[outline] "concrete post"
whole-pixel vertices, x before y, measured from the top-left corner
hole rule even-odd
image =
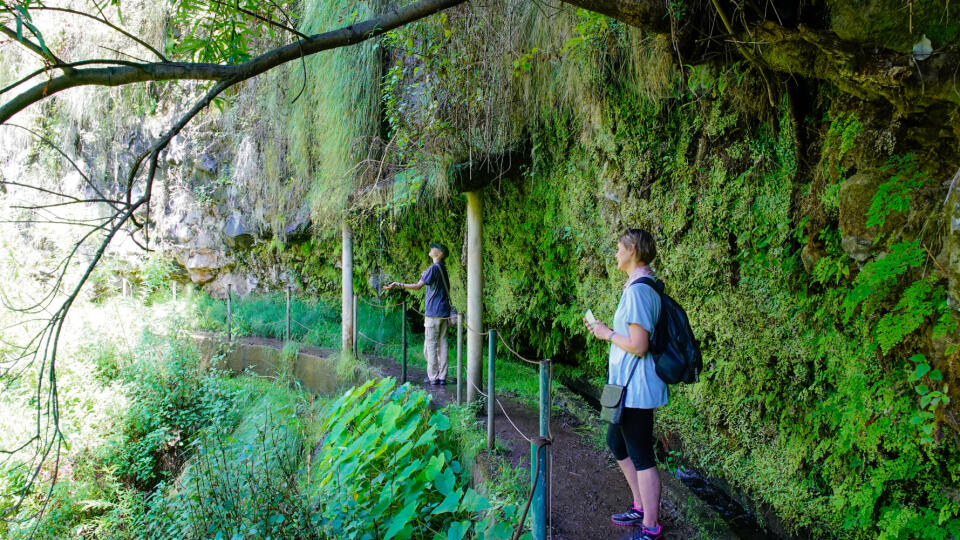
[[[482,383],[482,337],[480,333],[482,326],[482,229],[481,200],[479,192],[466,192],[467,246],[467,318],[466,322],[468,330],[467,341],[467,401],[472,402],[476,400],[478,395],[477,391]]]
[[[353,323],[354,319],[353,306],[353,259],[352,255],[353,231],[345,220],[342,226],[342,274],[341,321],[341,350],[345,353],[352,352],[354,333]]]

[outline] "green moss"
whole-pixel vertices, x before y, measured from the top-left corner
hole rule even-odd
[[[381,88],[380,101],[389,137],[395,140],[384,166],[396,175],[393,186],[377,186],[347,214],[355,229],[355,291],[372,297],[368,279],[413,281],[428,264],[427,243],[437,239],[452,248],[448,263],[455,307],[465,308],[464,200],[445,191],[441,165],[519,144],[532,150],[532,166],[483,190],[484,328],[495,328],[526,357],[553,357],[561,372],[599,382],[606,372],[606,344],[587,338],[580,317],[587,307],[604,321],[612,318],[623,280],[613,261],[617,233],[628,225],[652,230],[661,250],[655,266],[673,296],[685,306],[703,346],[706,369],[699,385],[672,389],[671,404],[660,411],[658,432],[682,443],[686,458],[757,503],[773,509],[789,528],[826,527],[845,537],[899,536],[909,529],[955,536],[960,508],[946,493],[956,481],[960,456],[955,437],[929,437],[931,422],[919,402],[919,384],[935,388],[931,380],[910,380],[908,357],[932,348],[927,333],[946,314],[944,278],[936,275],[921,280],[915,265],[871,281],[870,260],[862,274],[842,248],[841,189],[857,171],[878,170],[893,154],[897,129],[885,113],[819,88],[817,105],[801,119],[786,98],[771,108],[765,85],[740,64],[723,71],[707,65],[691,71],[684,87],[655,40],[606,20],[565,9],[552,25],[529,8],[510,1],[489,13],[481,26],[473,6],[403,28],[385,40],[390,68]],[[335,303],[339,293],[337,228],[325,227],[310,242],[261,250],[256,257],[275,258],[295,270],[303,286]],[[936,251],[940,191],[912,184],[881,201],[874,215],[908,215],[895,242],[921,240]],[[361,308],[361,326],[385,344],[396,337],[396,321]],[[296,154],[304,167],[325,162],[308,143],[321,132],[298,120]],[[949,38],[952,26],[929,19],[929,6],[914,2],[915,31]],[[844,24],[851,28],[863,16],[895,8],[875,0]],[[505,42],[489,28],[519,20],[527,22]],[[886,20],[874,19],[871,32],[902,26],[903,8]],[[327,162],[337,175],[352,162],[340,137],[338,159]],[[870,198],[842,209],[859,221],[866,221]],[[325,92],[363,84],[365,75],[334,81]],[[832,3],[833,20],[854,16],[852,4]],[[801,246],[818,254],[809,274],[801,262]],[[900,29],[889,35],[891,48],[913,43]],[[917,164],[943,159],[932,151],[917,157]],[[333,176],[320,178],[316,186],[333,186]],[[350,123],[354,135],[372,128]]]
[[[599,381],[606,368],[606,346],[585,337],[579,317],[588,306],[603,320],[612,318],[622,279],[612,258],[617,233],[624,225],[647,227],[658,237],[661,256],[655,263],[669,290],[686,308],[702,340],[707,368],[700,384],[672,390],[672,404],[662,410],[660,432],[680,438],[689,459],[753,500],[770,506],[788,526],[798,530],[827,522],[847,536],[894,535],[908,523],[940,526],[939,511],[951,521],[957,510],[936,496],[960,458],[953,442],[923,443],[911,419],[918,407],[904,389],[903,362],[878,359],[874,320],[860,315],[844,323],[841,305],[849,283],[841,272],[830,287],[812,287],[801,263],[796,231],[803,217],[794,201],[810,179],[800,174],[795,120],[785,102],[763,120],[737,113],[737,107],[757,90],[729,72],[719,100],[668,105],[641,97],[626,86],[609,90],[600,117],[589,123],[555,110],[531,134],[536,159],[531,170],[486,189],[483,193],[485,326],[499,329],[527,355],[555,358],[568,370]],[[426,265],[424,245],[435,236],[456,247],[463,236],[463,202],[458,197],[445,202],[424,203],[366,222],[359,234],[359,269],[381,268],[389,276],[408,276]],[[835,114],[822,148],[824,177],[843,178],[864,125],[855,115]],[[463,308],[464,271],[455,255],[450,264],[456,304]],[[897,504],[917,510],[894,513]],[[844,258],[837,244],[831,257]]]
[[[899,0],[869,0],[865,1],[831,0],[828,4],[831,28],[841,38],[870,43],[902,52],[911,52],[913,44],[925,34],[933,43],[934,49],[957,42],[960,37],[960,6],[945,0],[912,1],[906,2]]]

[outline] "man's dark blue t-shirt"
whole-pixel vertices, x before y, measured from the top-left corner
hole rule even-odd
[[[449,280],[447,272],[443,262],[439,262],[432,265],[422,274],[421,279],[426,285],[425,301],[426,305],[425,314],[429,317],[449,317],[451,313],[451,307],[449,293]]]

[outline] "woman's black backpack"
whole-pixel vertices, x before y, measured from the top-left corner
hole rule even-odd
[[[649,277],[641,277],[630,284],[642,283],[650,286],[659,294],[661,301],[660,315],[651,338],[651,351],[654,357],[657,375],[667,384],[698,382],[702,366],[702,359],[698,342],[694,336],[685,311],[677,302],[663,292],[664,283]]]

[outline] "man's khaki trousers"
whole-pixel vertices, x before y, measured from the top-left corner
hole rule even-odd
[[[446,335],[449,324],[448,318],[442,317],[425,317],[424,357],[426,361],[428,378],[432,381],[439,380],[446,380],[448,367],[448,348]]]

